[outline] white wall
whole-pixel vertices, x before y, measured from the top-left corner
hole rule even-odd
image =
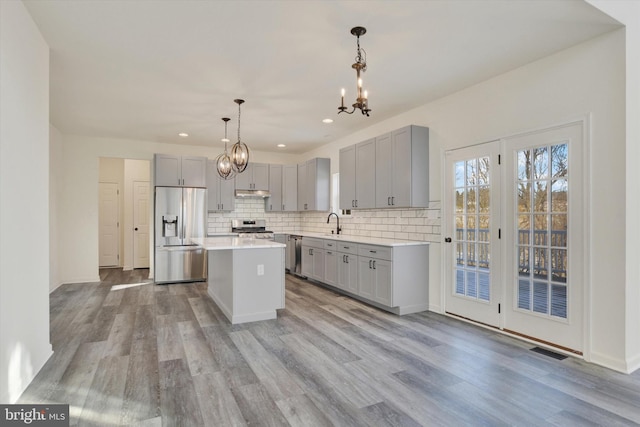
[[[64,190],[59,207],[60,228],[58,232],[60,239],[60,276],[63,283],[95,282],[99,281],[98,268],[98,188],[99,176],[98,169],[100,157],[110,157],[152,161],[154,153],[200,155],[214,159],[224,148],[167,144],[144,141],[127,140],[69,135],[64,135],[64,154],[63,161],[59,166],[62,171],[62,183]],[[297,163],[297,156],[274,153],[251,152],[256,162],[288,163]]]
[[[591,4],[626,25],[626,105],[625,125],[626,135],[626,182],[631,185],[626,186],[626,216],[625,233],[627,238],[625,242],[626,248],[626,270],[625,305],[624,310],[626,318],[625,325],[625,357],[626,365],[622,370],[630,372],[640,368],[640,292],[640,239],[640,188],[637,184],[640,180],[640,169],[637,165],[640,161],[640,95],[640,3],[636,0],[586,0]]]
[[[488,141],[525,131],[545,127],[588,114],[591,118],[591,203],[589,211],[591,222],[591,257],[587,262],[591,267],[592,335],[587,351],[594,362],[625,371],[625,290],[625,227],[619,219],[625,212],[625,30],[618,30],[530,64],[380,123],[309,153],[307,157],[331,157],[332,172],[338,171],[338,149],[409,124],[430,127],[430,195],[433,202],[440,202],[442,189],[441,164],[443,151]],[[439,311],[438,303],[442,298],[442,281],[439,269],[442,251],[437,242],[430,247],[430,308]]]
[[[50,285],[49,290],[52,291],[62,284],[60,277],[59,264],[59,251],[58,247],[59,241],[58,233],[59,229],[59,220],[58,216],[60,199],[62,192],[62,169],[57,166],[62,164],[63,154],[63,136],[58,129],[50,124],[49,145],[49,223],[50,232],[49,234],[50,244],[50,261],[49,265],[50,271]]]
[[[0,150],[0,402],[14,403],[51,354],[49,339],[49,165],[49,49],[21,1],[0,1],[0,8]]]

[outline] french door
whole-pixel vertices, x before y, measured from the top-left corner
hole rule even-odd
[[[577,352],[582,352],[584,345],[584,213],[583,122],[579,122],[445,153],[445,224],[446,242],[445,295],[445,311]],[[502,162],[498,166],[498,153]]]
[[[500,177],[498,169],[499,141],[447,152],[445,156],[445,168],[447,172],[445,182],[446,193],[444,210],[446,219],[445,224],[446,247],[448,252],[446,260],[446,282],[450,287],[445,294],[445,306],[447,312],[462,316],[492,326],[500,327],[499,304],[501,300],[500,269],[500,246],[498,238],[500,223]]]

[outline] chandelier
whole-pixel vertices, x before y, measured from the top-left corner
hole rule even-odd
[[[352,104],[353,110],[349,112],[344,104],[345,89],[341,89],[341,106],[338,107],[339,113],[345,112],[352,115],[356,108],[361,110],[362,114],[368,116],[371,109],[368,108],[368,94],[366,90],[363,91],[363,87],[361,73],[365,72],[367,67],[366,60],[366,52],[360,46],[359,38],[366,33],[366,28],[362,27],[355,27],[351,29],[351,34],[357,37],[357,54],[355,58],[356,63],[352,64],[352,68],[356,70],[357,94],[356,102]]]
[[[238,138],[236,143],[232,146],[231,151],[231,163],[232,167],[236,173],[242,173],[247,167],[249,163],[249,148],[245,143],[241,142],[240,135],[240,128],[241,106],[245,101],[241,99],[235,99],[234,102],[238,104]]]
[[[231,118],[222,118],[225,124],[225,137],[221,140],[225,144],[224,148],[224,152],[215,159],[217,171],[220,177],[226,180],[232,179],[235,174],[232,165],[231,157],[228,155],[227,148],[227,143],[231,141],[227,137],[227,125]]]

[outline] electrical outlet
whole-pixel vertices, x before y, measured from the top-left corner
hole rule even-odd
[[[259,276],[263,276],[264,274],[264,266],[265,265],[261,264],[257,266],[257,275]]]

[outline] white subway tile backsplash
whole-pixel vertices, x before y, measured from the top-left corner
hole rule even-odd
[[[388,238],[422,241],[441,242],[441,222],[440,201],[431,202],[428,209],[402,209],[364,210],[352,211],[352,216],[344,216],[339,219],[343,234],[367,237]],[[221,233],[230,232],[231,226],[231,219],[239,218],[266,219],[267,229],[277,232],[308,232],[329,233],[336,228],[335,218],[327,225],[328,212],[265,212],[264,200],[258,199],[247,199],[237,198],[235,202],[235,212],[209,212],[207,218],[207,233]]]

